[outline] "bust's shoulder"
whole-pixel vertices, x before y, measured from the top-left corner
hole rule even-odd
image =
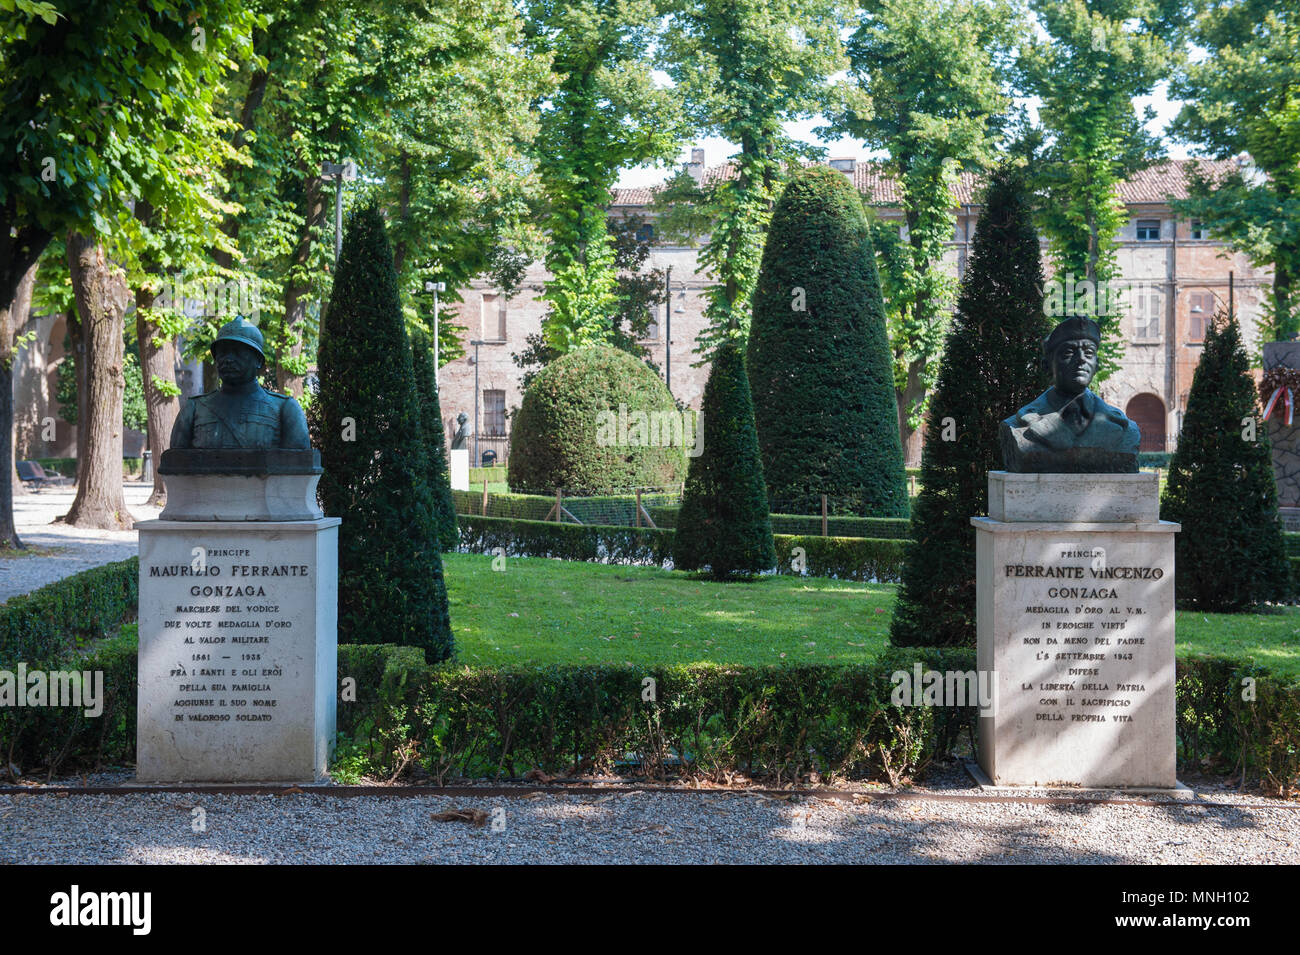
[[[1046,390],[1032,400],[1018,409],[1006,421],[1014,426],[1018,425],[1025,415],[1039,415],[1050,413],[1053,409],[1048,398],[1048,391]]]
[[[1132,425],[1131,421],[1123,411],[1117,407],[1109,404],[1099,396],[1093,393],[1095,411],[1119,426],[1126,427]]]

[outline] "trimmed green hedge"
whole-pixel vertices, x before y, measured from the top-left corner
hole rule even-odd
[[[15,673],[21,662],[30,670],[99,670],[104,672],[104,712],[96,719],[86,718],[82,709],[0,707],[0,778],[10,760],[22,768],[37,762],[52,774],[66,761],[96,763],[121,751],[127,738],[134,750],[136,644],[118,636],[123,622],[135,618],[138,602],[138,557],[81,572],[28,594],[14,597],[0,607],[0,669]],[[114,638],[91,645],[110,633]]]
[[[0,669],[11,669],[21,660],[32,669],[63,658],[89,641],[118,631],[123,621],[133,619],[138,609],[139,558],[133,557],[127,560],[108,564],[75,574],[25,595],[15,596],[0,606]]]
[[[839,516],[827,517],[827,529],[831,537],[864,537],[894,539],[907,539],[911,520],[903,518],[890,518]],[[772,513],[770,517],[774,534],[821,536],[821,516]],[[675,528],[680,508],[677,504],[646,507],[654,523],[661,528]]]
[[[645,564],[663,566],[672,556],[673,529],[599,525],[580,525],[462,515],[459,519],[462,549],[469,553],[493,553],[500,547],[507,556],[543,557],[587,561],[604,560],[620,564]],[[909,541],[871,538],[774,535],[777,552],[777,572],[787,574],[806,573],[811,576],[867,581],[890,582],[899,580]],[[803,547],[804,566],[798,571],[793,565],[795,547]]]
[[[636,496],[627,494],[563,498],[563,507],[584,524],[622,525],[636,526]],[[488,517],[540,521],[545,521],[555,505],[555,496],[489,492],[487,512]],[[457,515],[482,516],[482,490],[456,490],[452,492]],[[645,493],[642,497],[642,506],[652,515],[661,508],[655,502],[664,499],[664,494]]]
[[[794,547],[804,548],[804,572],[811,576],[871,582],[896,582],[900,580],[910,541],[869,538],[844,537],[797,536],[780,534],[775,536],[778,559],[778,572],[784,574],[798,573],[793,569]]]
[[[909,669],[918,660],[937,669],[972,669],[975,657],[969,650],[939,654],[893,653],[870,665],[741,667],[700,664],[654,667],[618,665],[479,668],[411,666],[404,684],[381,658],[389,648],[340,648],[340,676],[354,661],[362,682],[378,687],[369,706],[359,701],[356,713],[343,715],[350,704],[340,704],[340,728],[348,727],[339,752],[352,771],[388,778],[413,754],[440,783],[458,777],[517,777],[534,768],[553,774],[620,771],[662,778],[674,772],[743,773],[781,780],[803,779],[814,769],[823,776],[872,776],[899,781],[920,772],[931,759],[950,750],[963,730],[973,731],[974,709],[898,708],[889,703],[892,671]]]
[[[584,561],[608,560],[613,563],[662,565],[671,558],[672,530],[589,524],[583,525],[462,515],[458,519],[462,550],[471,553],[492,553],[501,547],[507,556],[545,557]]]

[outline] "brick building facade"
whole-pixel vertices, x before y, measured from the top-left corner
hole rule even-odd
[[[1121,328],[1125,347],[1121,369],[1100,387],[1101,397],[1129,413],[1143,431],[1143,450],[1172,450],[1180,426],[1207,319],[1228,303],[1230,278],[1247,348],[1257,350],[1259,334],[1256,326],[1272,273],[1252,268],[1244,256],[1232,252],[1195,223],[1176,217],[1168,202],[1186,195],[1184,171],[1189,161],[1170,161],[1144,171],[1121,186],[1120,196],[1131,214],[1118,239]],[[441,369],[442,407],[451,434],[458,411],[467,413],[474,428],[476,370],[478,385],[479,456],[490,447],[504,460],[511,409],[521,402],[520,372],[510,355],[523,350],[525,335],[539,333],[547,305],[539,298],[547,273],[535,262],[517,293],[508,298],[482,281],[462,291],[464,301],[454,306],[465,329],[466,355]],[[670,269],[671,315],[661,307],[644,343],[653,361],[668,372],[671,392],[691,408],[699,408],[708,368],[695,366],[695,338],[704,327],[705,289],[712,283],[697,267],[698,249],[656,242],[645,268]],[[976,178],[964,175],[956,188],[955,230],[942,264],[958,277],[964,274],[980,209]],[[833,159],[830,164],[845,173],[881,218],[901,220],[896,185],[872,163]],[[609,214],[640,216],[652,224],[651,188],[618,189]],[[710,178],[729,175],[729,166],[704,169],[702,153],[697,149],[687,171]],[[906,450],[909,465],[920,462],[920,434]],[[1044,243],[1044,270],[1052,277]]]

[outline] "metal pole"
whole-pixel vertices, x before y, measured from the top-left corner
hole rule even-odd
[[[342,223],[342,210],[341,201],[343,178],[342,172],[336,176],[335,228],[335,262],[337,267],[338,260],[341,254],[341,247],[342,237],[341,233]]]
[[[472,342],[475,348],[475,378],[474,399],[475,403],[474,414],[474,466],[480,466],[478,441],[479,437],[479,350],[482,341],[476,340]]]
[[[672,304],[671,277],[672,267],[668,266],[666,273],[665,335],[665,382],[670,395],[672,395],[671,380],[671,318]]]
[[[438,283],[435,283],[433,292],[434,312],[433,356],[435,371],[435,389],[440,391],[439,346],[439,323],[438,310],[439,306],[438,289]]]

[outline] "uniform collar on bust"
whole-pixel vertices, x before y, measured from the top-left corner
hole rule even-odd
[[[222,393],[233,395],[248,395],[253,393],[261,387],[255,377],[248,382],[231,387],[229,387],[223,382],[220,389]]]

